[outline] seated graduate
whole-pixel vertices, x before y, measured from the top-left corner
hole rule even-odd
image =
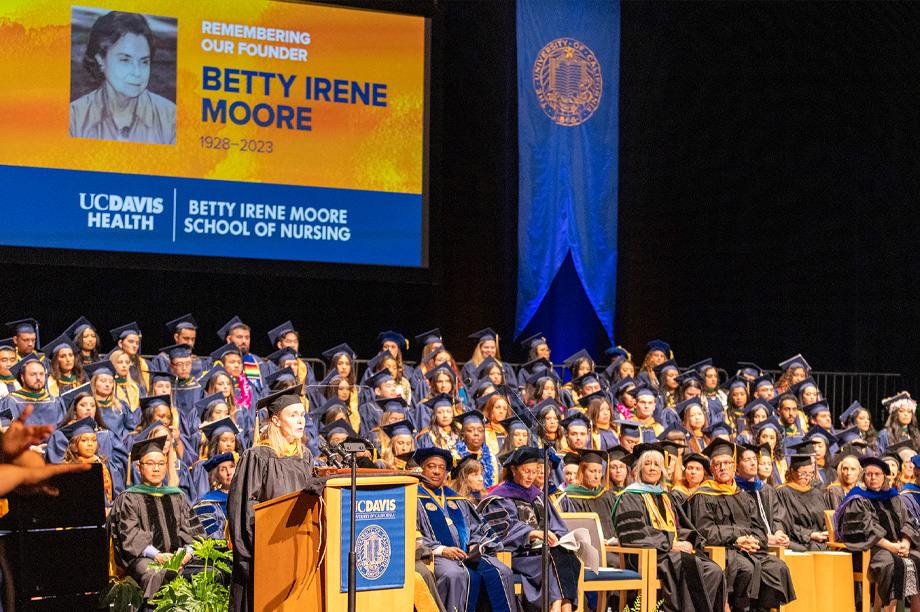
[[[168,380],[175,387],[170,389],[169,394],[174,396],[174,404],[179,417],[180,427],[184,435],[197,430],[197,412],[194,407],[196,402],[203,396],[202,386],[193,374],[194,361],[191,346],[187,344],[177,344],[161,348],[160,353],[163,357],[165,373],[159,370],[148,372],[152,386],[148,391],[148,395],[156,395],[160,394],[153,390],[154,381],[162,379],[166,372],[172,375]]]
[[[785,509],[786,518],[785,523],[790,540],[789,548],[797,552],[808,551],[827,551],[827,536],[824,515],[825,506],[822,489],[812,486],[815,475],[814,451],[809,442],[802,442],[796,449],[798,453],[789,457],[789,466],[784,483],[777,488],[777,493]]]
[[[520,416],[514,415],[505,419],[500,423],[507,434],[496,456],[507,456],[516,449],[523,446],[533,446],[532,439],[528,426],[533,426],[528,411],[523,411],[521,416],[527,419],[527,423],[521,420]]]
[[[21,387],[0,399],[0,411],[8,410],[14,419],[24,410],[27,405],[32,405],[33,409],[28,419],[28,425],[47,425],[56,426],[61,420],[65,411],[59,398],[52,395],[45,389],[46,377],[46,369],[38,357],[39,354],[32,351],[9,369]]]
[[[361,418],[359,435],[366,438],[372,430],[378,427],[383,410],[380,405],[381,401],[397,398],[401,399],[397,386],[389,370],[383,369],[367,379],[366,385],[374,390],[373,395],[360,405],[358,409]],[[408,404],[405,404],[404,413],[408,410]]]
[[[607,390],[607,394],[611,401],[611,405],[615,411],[615,420],[619,419],[630,420],[633,418],[636,402],[635,398],[628,392],[637,387],[638,383],[633,377],[626,377],[611,385],[611,387]]]
[[[632,459],[631,450],[627,450],[624,446],[620,445],[613,448],[608,451],[608,461],[607,468],[608,488],[613,494],[617,495],[630,484],[630,470]]]
[[[454,468],[450,471],[450,479],[449,483],[455,491],[475,505],[479,502],[486,491],[483,478],[483,468],[481,462],[472,455],[468,455],[455,464]]]
[[[692,453],[682,458],[683,467],[682,474],[672,485],[670,492],[671,497],[677,505],[683,506],[686,501],[696,490],[701,483],[710,477],[709,469],[709,460],[704,456],[698,453]]]
[[[575,386],[575,381],[586,375],[594,372],[595,366],[595,362],[586,349],[582,349],[564,360],[563,364],[569,372],[571,376],[571,381],[562,386],[562,392],[563,403],[570,407],[574,407],[577,403],[581,396],[581,390]]]
[[[455,421],[460,427],[460,437],[454,448],[453,454],[458,461],[468,455],[473,454],[482,463],[484,470],[484,488],[489,489],[499,483],[500,467],[497,458],[485,443],[485,431],[484,426],[485,418],[479,411],[471,410],[455,417]]]
[[[815,481],[819,483],[821,490],[837,479],[837,475],[831,460],[835,451],[839,450],[837,437],[823,426],[815,424],[809,429],[802,441],[809,443],[813,446],[815,453],[815,462],[816,466]]]
[[[674,409],[681,419],[676,425],[668,428],[681,427],[689,434],[686,441],[690,452],[699,453],[712,441],[707,436],[704,430],[709,427],[709,422],[699,397],[692,397],[677,404]]]
[[[750,388],[752,396],[751,400],[759,398],[769,401],[776,397],[776,391],[772,377],[768,373],[764,373],[752,380],[750,384]]]
[[[124,489],[124,481],[120,483],[119,491],[115,491],[112,474],[107,465],[108,459],[106,455],[99,453],[99,447],[96,430],[97,425],[92,417],[87,416],[62,427],[56,432],[68,441],[61,463],[98,463],[102,465],[105,502],[106,509],[111,507],[115,496]]]
[[[115,350],[120,350],[127,355],[130,366],[130,377],[145,395],[149,385],[149,363],[140,354],[142,332],[137,322],[133,322],[110,330],[111,337],[117,346],[108,356],[112,361]]]
[[[380,426],[380,458],[385,467],[389,469],[402,469],[397,463],[397,456],[416,451],[415,444],[414,427],[407,418]]]
[[[584,413],[574,409],[570,409],[567,413],[567,417],[560,422],[565,431],[565,442],[564,449],[575,451],[579,449],[587,449],[591,441],[590,434],[592,423]]]
[[[754,446],[768,445],[771,449],[773,468],[770,483],[774,487],[782,484],[787,468],[784,450],[784,438],[783,427],[775,416],[771,417],[757,424],[752,430]]]
[[[238,349],[241,360],[240,373],[246,377],[256,397],[261,397],[268,394],[261,392],[263,388],[260,365],[263,360],[250,351],[251,341],[251,328],[242,321],[237,315],[230,319],[216,334],[228,344],[233,344]],[[233,367],[228,367],[225,361],[225,366],[232,375],[238,375]],[[242,401],[244,408],[250,409],[252,405]]]
[[[418,403],[442,393],[446,393],[454,398],[456,403],[463,403],[465,396],[465,391],[460,384],[460,376],[446,348],[440,347],[437,351],[429,354],[423,381],[419,382],[419,386],[424,385],[425,392],[417,399]],[[444,361],[440,361],[440,357],[444,357]],[[419,372],[421,368],[417,368],[415,372]]]
[[[732,611],[742,612],[771,610],[794,600],[795,595],[789,570],[785,563],[767,552],[768,540],[767,528],[753,498],[743,492],[734,479],[737,448],[732,442],[716,438],[703,453],[709,457],[713,478],[704,482],[687,502],[687,507],[694,524],[710,546],[726,546],[726,564],[725,573],[728,586],[729,605]]]
[[[878,458],[864,457],[859,460],[863,471],[857,484],[848,494],[836,511],[833,518],[836,539],[845,544],[850,551],[870,551],[869,579],[874,583],[887,612],[894,612],[899,600],[910,598],[910,610],[917,610],[920,605],[920,551],[920,533],[916,524],[897,492],[889,483],[889,466]]]
[[[761,460],[765,459],[772,468],[772,460],[770,447],[765,444],[760,445],[737,445],[739,455],[736,469],[735,482],[740,489],[751,496],[755,503],[758,514],[766,527],[768,538],[768,545],[789,546],[790,540],[787,534],[789,519],[787,515],[785,506],[773,486],[760,478],[758,472]]]
[[[402,349],[408,346],[408,341],[400,334],[390,331],[378,334],[378,341],[381,345],[380,352],[368,362],[368,367],[363,376],[362,382],[374,374],[384,369],[388,369],[393,377],[400,395],[410,406],[415,400],[415,394],[412,384],[412,368],[403,362]]]
[[[706,541],[694,527],[687,515],[664,488],[666,481],[664,452],[660,444],[640,444],[634,449],[633,484],[629,485],[616,499],[613,509],[613,521],[620,544],[627,547],[657,548],[657,576],[662,581],[663,605],[662,609],[671,612],[690,610],[697,612],[724,612],[726,604],[726,585],[723,570],[705,555]],[[629,561],[634,561],[635,557],[630,555]]]
[[[913,481],[913,465],[910,460],[917,454],[913,447],[913,441],[909,440],[905,440],[896,444],[888,446],[882,457],[884,459],[890,456],[895,457],[899,460],[899,476],[893,481],[896,487],[900,490],[907,484]]]
[[[83,366],[100,360],[99,336],[98,331],[86,317],[81,316],[63,332],[70,338],[78,350],[78,358]]]
[[[199,572],[204,568],[191,555],[191,545],[195,539],[205,537],[205,531],[180,490],[163,484],[167,474],[167,457],[163,450],[168,441],[166,435],[136,442],[131,451],[131,460],[137,462],[141,481],[117,497],[107,518],[107,530],[112,543],[115,562],[140,584],[144,591],[144,597],[150,599],[165,581],[172,578],[168,572],[158,572],[147,568],[151,562],[165,563],[174,554],[184,554],[182,574],[186,576]]]
[[[486,443],[493,455],[498,455],[508,433],[501,423],[511,415],[511,410],[506,398],[497,391],[483,396],[476,400],[477,407],[482,413],[486,420],[484,427]]]
[[[107,359],[94,363],[85,365],[84,369],[90,380],[90,385],[96,401],[96,406],[107,426],[119,439],[124,439],[129,433],[137,428],[142,416],[139,411],[132,411],[127,404],[115,396],[115,369]]]
[[[639,422],[643,428],[642,435],[642,441],[648,443],[654,443],[659,435],[664,431],[665,427],[659,423],[654,419],[654,415],[656,408],[656,402],[659,395],[658,390],[653,387],[646,385],[641,385],[628,392],[636,399],[635,416],[635,420]]]
[[[47,389],[52,395],[59,396],[87,382],[86,376],[83,370],[82,360],[78,360],[76,356],[79,351],[66,334],[53,340],[41,349],[46,356],[46,362],[48,366]]]
[[[590,433],[591,443],[591,448],[607,450],[619,445],[619,439],[613,427],[614,414],[606,393],[599,391],[579,398],[579,404],[584,408],[585,413],[592,425]]]
[[[147,395],[146,389],[132,378],[131,369],[131,358],[127,353],[119,349],[115,349],[109,354],[108,358],[115,371],[115,396],[129,406],[132,411],[136,411],[139,406],[139,399]]]
[[[296,362],[293,366],[298,383],[304,384],[306,388],[317,383],[315,374],[311,366],[301,358],[299,354],[300,343],[300,334],[294,327],[292,321],[287,321],[270,330],[267,334],[273,347],[279,350],[287,348],[292,349],[297,356]]]
[[[454,397],[446,393],[440,393],[422,402],[422,409],[428,411],[430,415],[428,426],[419,433],[416,438],[416,444],[418,448],[436,447],[452,451],[458,441],[460,429],[454,418],[463,407]]]
[[[222,540],[226,539],[226,533],[227,519],[226,506],[231,482],[235,473],[238,454],[233,452],[226,452],[210,458],[203,465],[208,474],[208,478],[210,489],[193,507],[200,520],[208,538]]]
[[[253,384],[244,371],[244,364],[241,350],[231,341],[210,354],[211,359],[214,367],[220,366],[228,374],[233,386],[233,393],[238,410],[242,410],[248,412],[253,410],[256,403],[261,396],[260,388]],[[201,378],[208,379],[210,371]]]
[[[473,612],[487,601],[490,610],[509,612],[517,609],[514,592],[514,582],[511,570],[494,557],[495,552],[502,550],[502,543],[487,523],[482,520],[469,500],[444,485],[448,470],[453,467],[454,461],[450,452],[439,448],[418,449],[413,456],[428,484],[418,484],[417,525],[423,544],[432,550],[434,557],[434,572],[440,597],[449,611]]]
[[[514,387],[518,387],[518,381],[512,367],[506,363],[502,363],[500,355],[498,334],[490,328],[486,328],[470,335],[469,338],[477,340],[477,344],[470,360],[463,367],[461,371],[461,379],[466,387],[471,387],[473,382],[478,379],[475,373],[486,358],[491,357],[501,366],[504,383]]]
[[[13,332],[12,340],[16,348],[17,359],[22,360],[33,354],[44,366],[46,359],[44,354],[36,352],[40,344],[38,332],[38,321],[33,318],[27,318],[21,320],[11,321],[4,324]]]
[[[844,429],[854,428],[860,437],[867,445],[871,450],[870,455],[877,456],[878,452],[878,433],[873,426],[871,413],[856,400],[839,416],[839,421]]]
[[[633,377],[636,372],[636,368],[630,353],[620,346],[614,346],[606,350],[605,353],[610,356],[611,362],[604,371],[609,385],[613,384],[624,378]]]
[[[165,325],[174,342],[173,346],[184,345],[189,347],[190,366],[189,373],[185,375],[197,380],[206,370],[204,361],[193,352],[197,337],[197,323],[190,313],[168,322]],[[162,348],[150,362],[150,369],[162,372],[168,370],[171,359],[168,351]]]
[[[241,453],[243,449],[239,437],[240,433],[235,423],[229,416],[218,419],[204,424],[200,427],[202,448],[197,455],[200,459],[189,467],[190,495],[190,501],[193,505],[198,502],[210,489],[209,471],[206,462],[216,456],[230,452]]]
[[[728,403],[728,394],[720,388],[719,370],[714,366],[711,357],[690,366],[690,369],[699,373],[701,380],[701,389],[700,397],[709,422],[724,420],[726,407]]]
[[[565,396],[561,393],[562,381],[552,368],[552,364],[547,360],[542,358],[536,361],[524,365],[529,368],[535,368],[531,374],[525,376],[526,371],[523,365],[519,374],[519,379],[525,379],[526,383],[523,394],[524,400],[528,406],[532,406],[548,398],[564,403]]]
[[[576,451],[579,456],[579,462],[575,484],[569,485],[565,488],[566,496],[575,512],[595,512],[599,517],[604,539],[609,540],[615,536],[615,532],[612,517],[612,511],[617,496],[607,488],[604,476],[604,463],[608,461],[608,451],[589,449],[580,449]],[[613,553],[608,553],[609,559]]]
[[[233,379],[223,366],[214,364],[199,380],[203,399],[218,393],[222,394],[230,415],[241,429],[254,424],[254,412],[239,411],[236,401]],[[200,423],[201,407],[194,409],[195,417],[189,419],[187,434],[196,431]],[[196,418],[199,423],[194,423]]]
[[[811,370],[810,366],[800,353],[780,363],[779,366],[783,373],[775,386],[778,395],[789,391],[793,385],[805,380]]]
[[[669,426],[674,424],[673,418],[674,412],[666,410],[678,404],[677,395],[679,370],[675,360],[669,359],[654,367],[653,370],[656,376],[658,383],[658,389],[661,399],[661,410],[656,419],[665,426]],[[667,412],[671,415],[666,417]]]
[[[836,510],[845,497],[857,482],[861,469],[859,463],[859,456],[849,451],[853,447],[847,446],[842,449],[834,459],[835,467],[837,474],[837,479],[826,487],[824,491],[824,501],[826,509]]]
[[[376,403],[376,409],[380,411],[376,416],[377,424],[364,438],[373,444],[375,448],[379,452],[381,448],[381,441],[382,427],[386,425],[408,419],[409,408],[404,399],[400,396],[386,399],[378,399]],[[362,417],[362,422],[367,423],[368,419]],[[364,416],[367,416],[367,411]]]
[[[304,488],[313,475],[313,455],[302,443],[305,426],[305,409],[300,397],[302,384],[269,395],[259,400],[257,409],[266,408],[268,418],[253,447],[245,451],[241,457],[229,491],[227,505],[228,527],[233,549],[233,568],[230,593],[230,611],[253,610],[253,601],[254,505]]]
[[[539,610],[542,587],[548,588],[552,612],[570,612],[578,602],[578,581],[582,565],[573,552],[556,545],[558,538],[569,531],[555,507],[544,509],[541,490],[533,484],[542,469],[542,450],[532,447],[524,447],[516,450],[504,463],[501,484],[495,488],[480,502],[478,509],[502,541],[506,550],[512,553],[512,571],[522,576],[522,591],[525,610]],[[553,571],[549,572],[548,584],[543,585],[541,579],[542,519],[547,511],[547,539]]]
[[[737,432],[734,441],[738,445],[747,444],[753,444],[753,431],[758,428],[759,424],[768,419],[774,412],[773,407],[768,400],[758,397],[751,400],[743,409],[745,429]]]
[[[15,345],[12,338],[0,340],[0,399],[22,387],[10,371],[10,368],[17,362]]]
[[[561,424],[562,412],[558,403],[553,400],[546,399],[528,410],[538,426],[534,431],[541,432],[538,436],[537,446],[542,448],[544,444],[544,439],[548,440],[550,448],[560,453],[568,449],[565,439],[565,431]]]

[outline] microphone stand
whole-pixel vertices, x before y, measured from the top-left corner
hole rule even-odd
[[[363,444],[351,442],[346,442],[341,445],[346,452],[350,454],[351,466],[351,505],[350,528],[350,546],[348,556],[348,612],[356,612],[356,536],[355,532],[356,528],[356,513],[357,509],[356,498],[356,487],[357,473],[356,469],[357,459],[357,454],[364,451],[365,448]]]

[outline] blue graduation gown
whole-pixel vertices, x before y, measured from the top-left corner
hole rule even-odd
[[[129,458],[129,453],[114,433],[105,429],[95,429],[98,447],[97,454],[106,458],[105,464],[111,475],[113,487],[113,497],[124,491],[127,478]],[[45,458],[48,463],[62,463],[69,441],[61,430],[56,430],[49,438],[45,451]]]
[[[35,398],[27,396],[25,390],[19,389],[0,399],[0,411],[9,410],[13,419],[17,418],[28,405],[33,405],[33,412],[25,422],[29,425],[51,425],[56,427],[64,417],[65,410],[60,399],[51,395],[45,390]]]
[[[225,539],[225,531],[227,523],[226,505],[228,494],[219,490],[212,490],[202,497],[200,501],[194,505],[193,509],[198,515],[201,522],[209,538],[222,540]]]
[[[510,568],[501,563],[491,554],[503,548],[496,534],[479,516],[469,501],[447,487],[431,490],[418,484],[417,527],[424,545],[435,551],[434,562],[434,573],[437,577],[438,592],[447,610],[462,612],[475,612],[480,589],[484,589],[493,612],[510,612],[517,609],[515,601],[513,575]],[[472,545],[481,545],[482,559],[475,565],[447,559],[437,554],[438,547],[455,547],[467,552]]]
[[[131,432],[137,428],[140,422],[140,410],[133,411],[123,402],[117,399],[113,399],[108,403],[104,404],[97,400],[97,408],[101,413],[103,420],[108,428],[118,437],[123,440]]]
[[[195,432],[200,424],[200,416],[194,404],[203,397],[203,391],[196,378],[192,377],[184,383],[176,385],[173,392],[175,408],[179,416],[179,426],[180,432],[187,435]]]

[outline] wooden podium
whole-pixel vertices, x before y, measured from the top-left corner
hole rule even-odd
[[[299,491],[255,505],[254,602],[256,612],[264,612],[316,610],[326,612],[347,612],[347,578],[342,579],[342,562],[347,563],[348,546],[341,547],[343,531],[349,528],[350,502],[343,507],[343,497],[350,499],[350,477],[344,475],[327,480],[322,498]],[[404,546],[405,579],[401,587],[376,590],[358,590],[356,597],[356,610],[396,612],[413,612],[417,488],[418,478],[390,474],[377,476],[364,474],[357,479],[358,500],[362,499],[362,492],[389,490],[394,491],[404,504],[404,533],[387,532],[392,547]]]

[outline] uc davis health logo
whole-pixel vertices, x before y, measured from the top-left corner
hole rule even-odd
[[[357,569],[361,576],[368,580],[375,580],[384,574],[389,564],[391,553],[390,541],[388,535],[384,529],[377,525],[370,525],[361,531],[356,540],[357,562]]]
[[[534,88],[542,108],[549,118],[559,125],[570,126],[578,125],[590,118],[598,106],[602,95],[602,78],[600,65],[593,52],[581,42],[571,38],[561,38],[548,43],[540,52],[535,62],[533,70]]]

